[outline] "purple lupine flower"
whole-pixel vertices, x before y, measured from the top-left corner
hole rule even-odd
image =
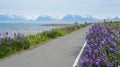
[[[111,43],[112,42],[111,38],[108,37],[108,42]]]
[[[0,37],[2,35],[0,32]]]
[[[11,39],[10,35],[9,37],[5,37],[6,40],[10,41]]]
[[[112,52],[113,52],[113,48],[109,47],[107,48]]]
[[[111,43],[113,47],[117,46],[116,43],[113,42]]]
[[[2,41],[0,41],[0,45],[2,45]]]
[[[17,34],[14,32],[14,36],[15,38]]]
[[[105,41],[101,41],[101,45],[104,46],[105,45]]]
[[[117,38],[116,36],[114,40],[117,41],[118,41],[118,35]]]
[[[5,35],[8,36],[8,32],[6,32]]]
[[[24,40],[25,36],[24,38],[24,35],[19,35],[19,39],[22,40]]]
[[[83,57],[85,58],[83,59],[81,67],[90,67],[90,62],[87,58]]]
[[[87,42],[87,46],[85,50],[83,56],[84,54],[83,62],[85,62],[86,59],[88,59],[88,62],[85,63],[88,64],[90,65],[88,66],[92,65],[96,67],[99,67],[101,65],[105,67],[108,67],[110,63],[111,62],[108,62],[109,57],[110,53],[114,54],[118,49],[118,47],[116,43],[117,42],[118,42],[120,35],[119,37],[118,32],[116,36],[114,33],[114,30],[111,29],[115,29],[115,27],[111,25],[107,26],[108,25],[103,25],[107,27],[104,27],[97,24],[94,24],[89,30],[89,31],[86,37]],[[85,67],[89,67],[87,66],[82,66]],[[84,65],[84,63],[83,64],[80,65]],[[112,67],[112,64],[111,65]]]
[[[2,39],[0,37],[0,45],[2,45]]]
[[[114,35],[112,34],[111,33],[111,38],[114,39]]]
[[[95,66],[96,67],[100,67],[99,62],[100,61],[96,61]]]
[[[111,65],[108,67],[115,67],[115,62],[113,62],[109,64]]]

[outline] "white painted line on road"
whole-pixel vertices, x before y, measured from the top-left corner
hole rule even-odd
[[[85,47],[87,43],[87,41],[86,41],[83,46],[76,59],[73,65],[73,67],[77,67],[78,65],[79,60],[82,54]]]

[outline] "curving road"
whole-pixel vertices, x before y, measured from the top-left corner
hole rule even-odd
[[[72,67],[73,64],[77,56],[83,45],[85,41],[86,32],[87,32],[90,27],[89,25],[88,27],[86,27],[71,33],[65,36],[59,38],[50,42],[45,44],[45,45],[39,47],[31,50],[29,50],[25,52],[12,56],[3,60],[0,60],[0,67]]]

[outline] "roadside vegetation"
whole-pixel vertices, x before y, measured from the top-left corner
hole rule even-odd
[[[44,43],[50,40],[54,39],[58,37],[63,36],[76,30],[80,29],[89,25],[91,24],[82,24],[80,25],[76,25],[68,27],[61,28],[57,29],[49,30],[51,31],[46,31],[42,33],[39,33],[35,35],[29,35],[25,36],[21,34],[18,34],[14,33],[14,37],[10,37],[8,36],[9,34],[10,33],[6,32],[4,38],[2,37],[0,39],[0,58],[3,58],[12,54],[14,54],[24,50],[30,49],[42,44],[43,43]],[[0,33],[0,35],[1,37],[2,35]]]
[[[95,24],[90,28],[89,32],[88,32],[86,37],[87,43],[85,50],[84,50],[82,59],[79,64],[80,64],[80,67],[116,67],[120,66],[120,23],[118,22],[108,22],[104,23]]]

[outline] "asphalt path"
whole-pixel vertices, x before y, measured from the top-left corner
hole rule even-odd
[[[39,47],[35,48],[31,50],[26,51],[19,54],[14,55],[2,60],[0,60],[0,67],[72,67],[73,64],[79,52],[84,44],[86,35],[86,31],[87,33],[88,31],[90,27],[91,26],[88,26],[86,27],[71,33],[65,36],[57,38],[58,39],[53,40],[48,43],[46,43],[46,44]]]

